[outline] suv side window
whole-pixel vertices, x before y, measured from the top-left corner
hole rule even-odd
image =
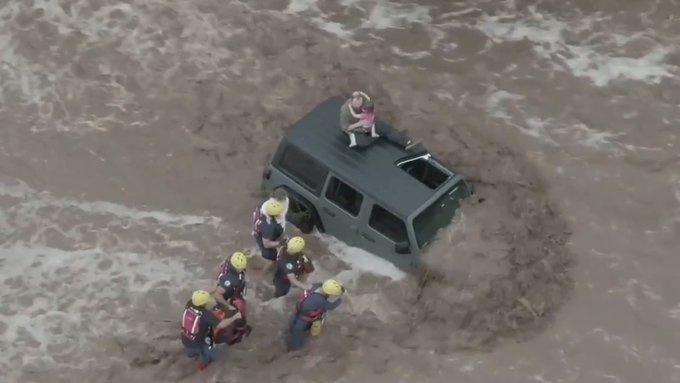
[[[402,220],[379,205],[374,204],[369,219],[369,226],[376,231],[390,239],[396,243],[408,241],[408,237],[406,225]]]
[[[295,147],[287,144],[279,156],[278,163],[278,167],[290,176],[296,179],[303,186],[311,191],[318,196],[322,188],[328,172],[326,167],[307,154]]]
[[[325,195],[327,199],[340,207],[352,216],[357,217],[360,211],[364,196],[353,188],[335,177],[331,175]]]

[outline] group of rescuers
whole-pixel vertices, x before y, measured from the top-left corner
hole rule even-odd
[[[286,342],[289,351],[301,349],[308,334],[319,336],[325,313],[338,307],[346,290],[337,279],[329,279],[322,283],[309,284],[305,282],[308,275],[314,271],[314,266],[308,257],[304,254],[305,240],[298,235],[289,239],[284,235],[289,198],[285,190],[279,187],[273,191],[269,199],[253,211],[253,229],[252,234],[263,258],[271,262],[275,269],[273,280],[275,289],[274,298],[281,297],[288,294],[292,286],[300,288],[303,292],[296,305],[290,321]],[[182,342],[189,357],[199,360],[199,370],[203,369],[217,358],[217,344],[232,345],[241,341],[243,337],[250,334],[252,327],[247,323],[245,295],[248,258],[241,252],[235,252],[220,265],[216,285],[212,291],[200,290],[194,291],[191,298],[186,304],[182,317]]]
[[[325,313],[338,307],[346,290],[337,279],[329,279],[322,283],[308,284],[305,278],[315,270],[313,264],[304,253],[305,241],[300,235],[289,239],[284,235],[289,198],[284,189],[275,189],[270,198],[253,211],[253,236],[263,258],[271,262],[275,267],[273,282],[275,289],[274,298],[288,295],[292,285],[303,291],[296,305],[291,319],[286,343],[289,351],[301,349],[308,333],[316,337],[320,332]],[[216,344],[224,343],[231,345],[239,342],[252,331],[246,320],[246,305],[245,301],[247,257],[242,252],[236,252],[221,264],[216,286],[211,292],[203,290],[195,291],[186,305],[182,318],[182,341],[190,357],[200,359],[199,369],[203,369],[216,358]],[[382,139],[408,150],[417,147],[422,140],[410,138],[405,132],[376,126],[374,104],[365,92],[355,90],[341,107],[339,126],[349,139],[349,148],[358,147],[358,138],[373,140]]]

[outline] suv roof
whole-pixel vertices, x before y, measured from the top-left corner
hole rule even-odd
[[[340,129],[340,110],[346,99],[333,97],[320,104],[287,130],[286,135],[288,143],[307,153],[327,167],[341,179],[381,204],[402,218],[406,218],[431,198],[437,191],[426,186],[396,165],[397,161],[428,153],[424,151],[415,154],[382,139],[378,139],[367,148],[353,149],[348,148],[348,137]],[[378,126],[391,127],[383,121],[375,120]]]

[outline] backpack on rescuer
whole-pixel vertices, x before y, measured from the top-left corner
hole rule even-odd
[[[202,312],[191,307],[187,307],[184,311],[182,317],[182,326],[183,336],[190,340],[194,341],[199,334],[200,324]]]
[[[307,298],[309,298],[313,292],[309,290],[304,290],[301,296],[296,305],[296,311],[302,320],[306,322],[312,322],[322,318],[324,313],[323,309],[314,310],[302,316],[302,309],[303,305]]]

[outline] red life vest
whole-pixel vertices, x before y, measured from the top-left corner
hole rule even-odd
[[[231,259],[227,258],[220,264],[219,268],[219,273],[216,279],[217,286],[224,288],[224,286],[221,286],[220,280],[224,274],[226,274],[231,268],[230,260]],[[246,295],[247,287],[246,283],[244,281],[243,288],[240,293],[235,293],[235,296],[242,296]],[[244,280],[246,274],[243,272],[238,272],[240,275],[240,280]]]
[[[241,327],[237,327],[233,324],[225,328],[214,328],[212,334],[217,343],[224,342],[228,344],[232,344],[240,341],[243,336],[249,334],[252,329],[252,327],[246,324]],[[243,298],[233,298],[230,302],[243,317],[245,320],[245,307],[246,303]],[[221,308],[217,307],[213,309],[213,313],[219,320],[223,320],[231,316]]]
[[[293,272],[296,278],[299,279],[303,274],[308,273],[308,271],[304,262],[301,254],[300,256],[296,257],[295,256],[294,269],[290,271]],[[280,261],[285,258],[290,257],[284,246],[278,250],[277,255],[276,262]],[[284,274],[281,278],[288,279]]]
[[[246,302],[244,298],[239,296],[239,297],[233,297],[230,303],[245,317],[246,311]]]
[[[254,233],[259,236],[261,233],[260,226],[262,218],[263,218],[261,212],[261,205],[258,205],[254,210],[252,214],[252,229]]]
[[[183,336],[190,340],[194,341],[199,334],[200,324],[202,312],[191,307],[189,307],[184,310],[182,317],[182,326]]]
[[[302,316],[302,309],[303,305],[307,298],[308,298],[315,292],[308,290],[304,290],[301,296],[296,305],[296,313],[303,321],[308,322],[312,322],[322,318],[325,311],[324,309],[320,309],[314,310]]]

